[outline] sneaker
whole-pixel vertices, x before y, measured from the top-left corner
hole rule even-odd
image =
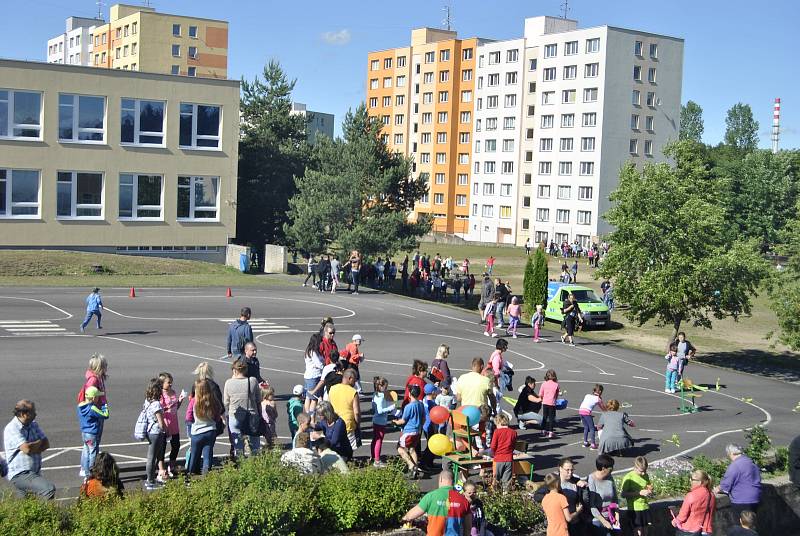
[[[304,283],[303,282],[302,287],[306,287],[307,285],[308,284]]]
[[[155,482],[147,482],[147,480],[144,484],[144,489],[147,491],[152,491],[160,489],[162,486]]]
[[[164,475],[159,474],[156,478],[156,483],[162,485],[167,483],[168,477],[165,473]]]
[[[551,439],[555,437],[555,436],[554,432],[549,432],[548,437],[549,438]]]
[[[79,472],[79,477],[83,479],[86,479],[87,476],[82,467]]]
[[[562,335],[561,338],[561,342],[564,344],[566,344],[566,340],[565,335]]]
[[[533,342],[535,343],[539,343],[540,341],[541,340],[537,338],[536,340],[535,338]]]
[[[671,393],[671,390],[668,388],[667,388],[663,391],[666,393]]]
[[[373,464],[374,467],[379,468],[383,468],[387,467],[387,464],[385,462],[379,461],[375,461]]]
[[[79,327],[80,331],[82,334],[85,333],[85,328],[82,326]]]
[[[524,430],[526,429],[526,425],[524,421],[519,421],[518,423],[518,427],[520,430]]]
[[[101,326],[97,326],[98,331],[99,330],[103,329],[103,327]]]
[[[512,338],[516,339],[517,338],[518,338],[516,334],[513,334]]]
[[[590,444],[587,442],[583,442],[582,445],[583,448],[588,448]]]
[[[483,333],[485,336],[489,336],[489,332],[484,331]]]
[[[359,292],[356,291],[352,293],[355,295],[359,295]]]
[[[569,345],[569,346],[574,347],[576,346],[574,342],[570,342]]]
[[[598,450],[598,446],[595,444],[591,444],[590,446],[590,450]]]
[[[498,337],[498,334],[493,332],[491,335],[491,337],[495,337],[494,338]]]

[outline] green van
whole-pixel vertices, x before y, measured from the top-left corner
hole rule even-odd
[[[564,319],[561,310],[563,303],[570,293],[574,294],[579,304],[584,320],[584,327],[605,327],[610,325],[611,319],[611,314],[608,308],[596,294],[593,290],[587,287],[571,284],[567,284],[556,282],[548,282],[548,288],[547,307],[545,313],[546,319],[560,322]]]

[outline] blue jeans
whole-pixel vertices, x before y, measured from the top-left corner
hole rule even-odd
[[[583,426],[583,442],[585,443],[589,442],[593,445],[596,445],[596,430],[592,415],[581,415],[581,419]]]
[[[675,390],[678,379],[678,370],[673,370],[667,369],[665,377],[665,389]]]
[[[216,438],[216,430],[212,430],[191,436],[191,452],[193,453],[190,458],[190,466],[189,471],[193,474],[201,474],[205,475],[209,470],[211,466],[213,457],[213,450]],[[202,460],[202,470],[201,467],[201,458]]]
[[[81,454],[81,468],[85,477],[89,476],[91,468],[99,451],[100,436],[98,435],[82,432],[83,447]]]
[[[91,320],[92,316],[96,316],[96,320],[97,328],[100,329],[101,327],[101,319],[102,315],[100,311],[96,310],[97,311],[87,311],[85,318],[81,324],[81,329],[84,329],[88,325]]]

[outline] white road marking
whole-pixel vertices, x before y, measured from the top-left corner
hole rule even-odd
[[[655,433],[663,432],[663,430],[651,429],[637,428],[638,431],[645,432],[657,432]]]
[[[3,328],[7,330],[7,331],[15,333],[20,332],[47,332],[62,331],[66,331],[66,328],[62,328],[58,326],[51,326],[49,327],[39,327],[17,328]]]
[[[566,372],[575,373],[582,373],[581,371],[577,370],[569,370]]]
[[[703,430],[687,430],[684,432],[689,433],[708,433],[707,431]]]
[[[636,376],[632,376],[632,378],[636,379],[645,380],[649,380],[649,378],[645,377]]]
[[[67,316],[53,319],[46,319],[49,320],[53,320],[55,321],[68,319],[73,318],[72,314],[43,300],[31,298],[18,297],[10,296],[0,296],[0,299],[12,299],[30,301],[38,302],[48,306],[57,311]]]
[[[191,342],[193,342],[205,345],[211,347],[219,349],[225,349],[224,347],[216,345],[202,341],[194,339],[191,339]]]
[[[432,320],[430,320],[431,323],[443,326],[447,326],[448,324]]]
[[[47,320],[5,320],[0,322],[0,326],[24,326],[40,324],[51,324],[51,321]]]
[[[416,319],[416,317],[412,315],[404,313],[396,313],[402,316],[409,317],[407,318],[412,318]]]

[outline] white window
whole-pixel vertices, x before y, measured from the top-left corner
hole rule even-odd
[[[577,65],[571,65],[569,66],[564,66],[563,71],[563,79],[568,80],[577,78]]]
[[[189,66],[187,70],[187,76],[190,77],[196,77],[196,67],[192,66]]]
[[[568,152],[573,151],[573,138],[560,138],[560,149],[558,149],[562,152]]]
[[[40,172],[36,170],[10,169],[0,169],[0,218],[11,218],[34,219],[39,217],[40,197]]]
[[[650,56],[653,60],[658,58],[658,45],[654,43],[650,44],[649,49]]]
[[[585,72],[584,77],[588,78],[597,77],[599,73],[599,63],[590,63],[585,65]]]
[[[424,84],[428,84],[433,83],[433,73],[431,72],[427,72],[423,74],[423,82]]]
[[[447,82],[449,79],[449,72],[448,70],[444,70],[439,73],[440,82]]]
[[[448,102],[449,98],[449,92],[447,91],[440,91],[438,95],[438,100],[441,104],[442,103]]]
[[[483,100],[482,98],[478,98],[477,101],[477,106],[476,106],[479,111],[483,109]]]
[[[583,101],[587,103],[592,102],[596,102],[598,98],[598,88],[585,88],[583,91]]]
[[[557,189],[557,198],[563,200],[567,200],[571,198],[571,186],[567,185],[559,185]]]
[[[446,162],[446,153],[438,152],[436,154],[436,163],[439,164],[445,164]]]
[[[68,172],[57,172],[57,218],[103,219],[103,173]]]
[[[529,196],[523,196],[522,203],[523,208],[530,208],[531,206],[531,197]]]
[[[484,173],[489,174],[495,173],[496,169],[496,163],[493,161],[486,161],[488,162],[484,162]]]
[[[544,48],[544,58],[551,58],[556,56],[557,54],[557,44],[547,44]]]
[[[447,133],[445,132],[438,132],[437,135],[437,143],[439,144],[443,144],[447,142]]]
[[[565,161],[561,161],[560,163],[559,161],[559,175],[566,176],[567,176],[572,174],[572,162]]]
[[[470,133],[468,132],[460,132],[459,135],[459,144],[468,144],[470,141]]]
[[[181,56],[180,49],[180,45],[178,44],[173,44],[171,48],[172,48],[172,56],[175,57],[179,57]],[[117,54],[119,51],[119,49],[117,49]]]
[[[165,140],[164,131],[165,101],[150,101],[134,99],[121,99],[121,128],[120,141],[124,144],[164,146]]]
[[[652,83],[656,83],[656,75],[657,75],[655,67],[650,67],[648,70],[648,82]]]
[[[504,96],[504,106],[507,108],[514,107],[516,104],[516,95],[514,94],[509,94]]]
[[[630,125],[631,129],[635,130],[639,130],[640,122],[639,123],[640,116],[637,114],[632,114],[631,116]]]
[[[476,182],[474,183],[473,184],[473,195],[478,195],[480,191],[480,183]]]
[[[595,137],[581,137],[581,151],[590,152],[595,150]]]
[[[577,223],[580,225],[591,225],[591,211],[587,211],[577,210]]]
[[[594,162],[585,162],[585,161],[580,163],[580,175],[585,176],[589,176],[593,175],[594,171]]]
[[[640,57],[644,56],[643,55],[643,43],[644,42],[636,40],[634,46],[634,52],[635,56]]]
[[[404,121],[404,114],[395,114],[394,124],[398,126],[403,125]]]
[[[466,48],[468,49],[463,49],[462,54],[462,58],[465,60],[471,60],[473,57],[473,49],[471,48]]]
[[[529,82],[528,87],[528,92],[531,93],[535,93],[536,91],[536,83],[535,81],[533,82]]]
[[[570,211],[565,209],[558,209],[556,212],[556,223],[569,223],[569,221]]]
[[[403,143],[403,134],[399,133],[398,134],[394,134],[394,143],[395,145],[399,145]]]
[[[463,70],[462,71],[462,81],[471,81],[473,76],[473,72],[472,69],[465,69]]]
[[[97,96],[86,96],[67,94],[59,94],[59,140],[92,143],[105,143],[105,98]]]
[[[178,75],[179,73],[179,65],[172,65],[171,68],[171,74],[174,75]]]
[[[633,80],[635,81],[639,81],[639,83],[642,79],[641,72],[641,66],[637,65],[636,64],[633,68]]]
[[[483,188],[483,195],[485,196],[489,196],[494,195],[494,184],[492,183],[484,183]]]
[[[589,186],[581,186],[578,190],[578,196],[579,200],[592,200],[593,194],[593,187]]]
[[[432,137],[431,133],[422,133],[421,138],[421,143],[424,144],[430,144],[431,142]]]
[[[634,155],[638,154],[638,140],[636,139],[630,139],[629,146],[629,152]]]
[[[383,88],[391,88],[392,86],[392,77],[384,77],[383,80]]]
[[[549,67],[544,69],[543,70],[543,80],[546,81],[555,81],[556,79],[556,67]]]
[[[472,207],[472,214],[473,216],[477,216],[478,214],[478,204],[473,204]]]
[[[528,69],[530,71],[535,71],[537,68],[537,59],[534,58],[529,60]]]
[[[600,48],[600,38],[594,38],[592,39],[586,39],[586,53],[595,53],[599,52]]]
[[[381,118],[381,122],[385,125],[389,125],[390,123],[391,116],[387,114],[388,115],[382,115]],[[388,140],[388,135],[387,138]]]
[[[540,141],[540,151],[549,152],[547,151],[552,151],[553,145],[553,139],[551,138],[541,138]]]
[[[421,153],[420,156],[420,162],[424,164],[430,163],[430,153],[426,153]]]
[[[641,94],[639,90],[633,90],[632,93],[632,104],[636,106],[639,106],[641,102]]]
[[[119,220],[162,220],[163,208],[163,177],[158,175],[130,174],[124,173],[120,175],[119,190]]]
[[[504,206],[500,205],[499,217],[502,219],[510,219],[512,215],[512,210],[511,206]]]
[[[534,130],[533,128],[530,128],[526,129],[525,139],[528,140],[532,140],[534,137]]]
[[[487,108],[489,109],[493,109],[498,107],[499,100],[499,96],[495,95],[491,96],[487,96]]]
[[[131,55],[136,55],[137,53],[137,49],[138,45],[137,43],[133,43],[131,46]],[[77,55],[76,56],[77,58]]]
[[[188,57],[194,59],[196,59],[198,55],[197,51],[197,47],[191,46],[189,47],[188,48]]]
[[[397,67],[400,68],[405,67],[406,65],[406,56],[400,56],[398,57],[397,58]]]
[[[496,140],[494,139],[488,139],[484,141],[485,147],[485,151],[488,152],[496,152]]]
[[[477,119],[475,123],[475,128],[476,132],[480,132],[482,128],[482,121],[481,119]]]
[[[550,210],[546,208],[538,208],[536,212],[536,221],[541,222],[548,222],[549,220],[549,214]]]
[[[525,151],[524,156],[524,162],[529,163],[533,162],[533,151]]]
[[[11,139],[27,139],[34,140],[41,139],[41,132],[42,94],[37,92],[0,89],[0,138]]]
[[[482,205],[482,217],[488,218],[492,218],[493,216],[493,205]]]
[[[550,198],[550,186],[548,185],[538,185],[537,190],[537,197],[539,198],[546,199]]]
[[[499,84],[500,77],[499,73],[488,74],[488,86],[491,87],[498,86]]]
[[[188,36],[191,38],[197,38],[198,33],[198,29],[197,26],[193,26],[191,24],[188,28]]]
[[[181,35],[181,25],[179,24],[173,24],[172,27],[172,35],[178,37],[182,36]]]
[[[459,186],[463,186],[468,184],[469,180],[468,174],[458,174],[457,178],[457,182]]]
[[[518,49],[512,49],[507,51],[506,56],[507,57],[506,61],[510,63],[510,62],[514,62],[518,61]]]
[[[406,84],[406,76],[402,75],[401,76],[397,76],[396,79],[395,84],[396,82],[396,87],[404,87]]]
[[[503,124],[503,129],[506,130],[511,130],[515,129],[515,117],[504,117]]]
[[[554,115],[542,115],[541,118],[541,127],[542,129],[553,128],[554,124]]]
[[[655,130],[654,129],[654,117],[652,116],[646,116],[645,126],[646,130],[651,131]]]
[[[465,90],[461,92],[461,102],[467,103],[472,101],[472,91],[468,90]]]
[[[422,100],[423,104],[431,104],[432,102],[433,93],[431,92],[425,92],[424,91]]]
[[[439,112],[437,118],[438,123],[442,124],[447,123],[448,119],[448,113],[446,112]]]
[[[206,221],[218,221],[219,193],[219,177],[178,176],[177,206],[177,220]]]
[[[405,96],[403,95],[396,95],[395,100],[395,104],[396,106],[400,106],[404,105]]]
[[[514,150],[514,140],[512,139],[504,139],[503,142],[502,147],[502,151],[505,152],[513,152]]]
[[[502,183],[500,186],[500,196],[505,197],[510,197],[512,194],[512,184],[506,183]]]
[[[371,79],[370,82],[370,89],[378,89],[379,85],[379,81],[376,77],[376,79]]]
[[[548,161],[541,161],[543,162],[539,162],[539,174],[542,175],[551,175],[552,163]]]
[[[491,65],[500,63],[500,53],[501,52],[498,51],[494,52],[490,52],[489,55],[489,64]]]
[[[463,194],[457,194],[456,197],[456,206],[466,206],[467,202],[467,196]]]
[[[513,174],[514,166],[513,161],[503,161],[501,167],[501,173],[504,174]]]
[[[562,114],[561,117],[561,127],[564,128],[570,128],[574,127],[574,119],[575,115],[570,113],[571,114]]]
[[[487,131],[492,130],[496,130],[497,128],[497,118],[487,118],[486,121],[486,129]]]
[[[647,92],[647,98],[646,103],[648,107],[654,107],[655,105],[655,93],[651,92]]]
[[[434,204],[440,205],[444,204],[444,194],[442,193],[435,193],[434,196]]]
[[[384,61],[384,69],[390,69],[392,68],[393,60],[392,58],[385,58]]]
[[[517,72],[507,72],[506,75],[506,79],[505,81],[506,85],[513,85],[517,84],[518,79],[517,74]]]
[[[425,63],[433,63],[435,60],[435,52],[431,51],[430,52],[426,52],[424,58]]]
[[[201,149],[221,149],[221,106],[181,103],[180,108],[180,130],[179,145],[186,148]]]
[[[460,113],[460,122],[463,123],[469,123],[471,120],[471,112],[467,111],[465,111]]]
[[[445,61],[449,61],[450,57],[450,49],[440,50],[440,61],[444,62]]]
[[[567,104],[571,103],[575,103],[576,99],[576,90],[563,90],[562,93],[562,103],[566,103]]]
[[[653,144],[652,140],[645,140],[644,145],[644,154],[648,156],[652,156],[653,154]]]
[[[555,92],[553,91],[546,91],[542,93],[542,104],[545,105],[554,104],[555,102]]]
[[[536,243],[542,243],[547,244],[548,242],[548,232],[542,231],[536,231],[535,235],[535,239]]]
[[[427,192],[425,192],[420,199],[419,203],[424,204],[429,204],[429,193]]]
[[[137,22],[133,22],[131,26],[131,31],[132,35],[136,35],[138,31],[138,24]]]
[[[467,153],[459,153],[458,156],[458,164],[461,165],[468,165],[469,161],[469,154]]]
[[[564,54],[567,55],[574,55],[578,54],[578,41],[571,41],[565,43],[565,47]]]

